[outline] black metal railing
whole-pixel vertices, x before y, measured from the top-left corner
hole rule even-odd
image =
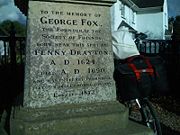
[[[141,43],[137,44],[137,47],[140,53],[146,56],[152,57],[156,56],[160,56],[164,59],[168,75],[168,77],[170,81],[171,86],[171,90],[176,92],[180,82],[179,79],[180,81],[180,41],[168,40],[143,40]]]
[[[16,36],[15,30],[13,29],[12,29],[8,36],[0,36],[0,81],[1,82],[0,89],[1,94],[0,95],[0,106],[4,106],[4,108],[5,108],[15,103],[14,101],[23,91],[24,87],[23,83],[24,83],[24,71],[25,51],[25,37]],[[22,101],[17,101],[18,103],[16,104],[22,104]]]
[[[152,54],[156,54],[171,53],[172,51],[172,40],[143,40],[141,43],[137,44],[138,50],[141,52],[139,53]]]
[[[0,38],[0,50],[1,48],[0,55],[0,65],[13,64],[22,64],[24,63],[25,53],[25,37],[16,37],[15,35],[11,35],[9,36],[3,37],[2,35]]]

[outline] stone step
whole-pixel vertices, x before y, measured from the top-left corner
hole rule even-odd
[[[104,132],[103,131],[103,135],[154,135],[152,131],[153,130],[151,130],[148,128],[142,125],[140,125],[131,121],[130,122],[129,120],[128,125],[126,128],[122,129],[116,129]],[[1,124],[0,125],[0,135],[7,135],[6,131],[4,130]],[[102,134],[98,132],[94,132],[93,135],[100,135]],[[87,134],[85,133],[85,135],[89,135]]]
[[[0,123],[0,135],[7,135],[6,131],[5,131],[1,122]]]
[[[149,128],[143,125],[141,125],[137,123],[130,121],[128,121],[128,126],[127,124],[126,128],[121,128],[109,130],[102,131],[104,130],[99,130],[99,132],[94,130],[95,131],[93,131],[89,134],[85,133],[82,135],[154,135],[153,131]],[[78,133],[77,135],[79,135]]]
[[[121,104],[114,102],[109,103],[103,103],[88,105],[84,106],[84,105],[77,106],[75,107],[71,106],[65,107],[67,106],[59,106],[41,109],[33,109],[21,108],[20,110],[16,110],[15,114],[15,118],[11,118],[11,135],[153,135],[151,129],[128,120],[128,109]],[[5,133],[1,135],[6,135]]]
[[[128,121],[128,109],[123,105],[116,101],[111,102],[92,103],[88,104],[68,105],[60,105],[44,108],[23,108],[15,111],[15,117],[11,119],[11,131],[12,135],[21,135],[19,134],[28,135],[83,135],[91,135],[97,133],[101,133],[112,130],[117,129],[123,129],[127,127]]]

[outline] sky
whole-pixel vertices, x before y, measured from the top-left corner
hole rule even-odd
[[[19,9],[15,6],[14,5],[14,0],[0,0],[0,23],[5,20],[10,20],[15,21],[15,20],[20,22],[24,24],[26,23],[26,16],[23,15]],[[167,0],[168,2],[168,9],[169,13],[168,13],[171,18],[171,16],[175,17],[176,15],[180,15],[180,0]]]
[[[15,5],[14,7],[14,0],[0,0],[0,23],[5,20],[7,20],[18,21],[24,24],[26,23],[26,16],[23,14],[21,12]]]
[[[168,2],[168,11],[169,17],[173,17],[172,16],[174,17],[178,15],[180,15],[180,0],[167,0]]]

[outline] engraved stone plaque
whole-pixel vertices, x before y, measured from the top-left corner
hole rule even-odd
[[[113,72],[114,68],[113,59],[111,39],[110,20],[109,7],[103,7],[98,5],[74,4],[69,3],[29,1],[28,24],[27,46],[26,49],[25,82],[24,105],[27,107],[45,107],[57,104],[69,104],[99,102],[116,100],[116,96],[115,85],[113,79]]]

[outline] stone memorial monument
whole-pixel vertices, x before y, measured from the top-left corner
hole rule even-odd
[[[42,0],[30,0],[28,6],[29,6],[27,19],[28,18],[25,73],[24,94],[24,105],[19,109],[15,109],[14,117],[11,118],[11,134],[14,135],[122,135],[130,134],[130,130],[125,130],[133,124],[128,121],[128,110],[123,105],[116,101],[116,93],[115,84],[113,80],[113,71],[114,69],[112,49],[110,23],[110,6],[115,2],[112,0],[49,0],[44,1]],[[133,129],[132,134],[137,130]],[[135,127],[140,129],[141,127]]]

